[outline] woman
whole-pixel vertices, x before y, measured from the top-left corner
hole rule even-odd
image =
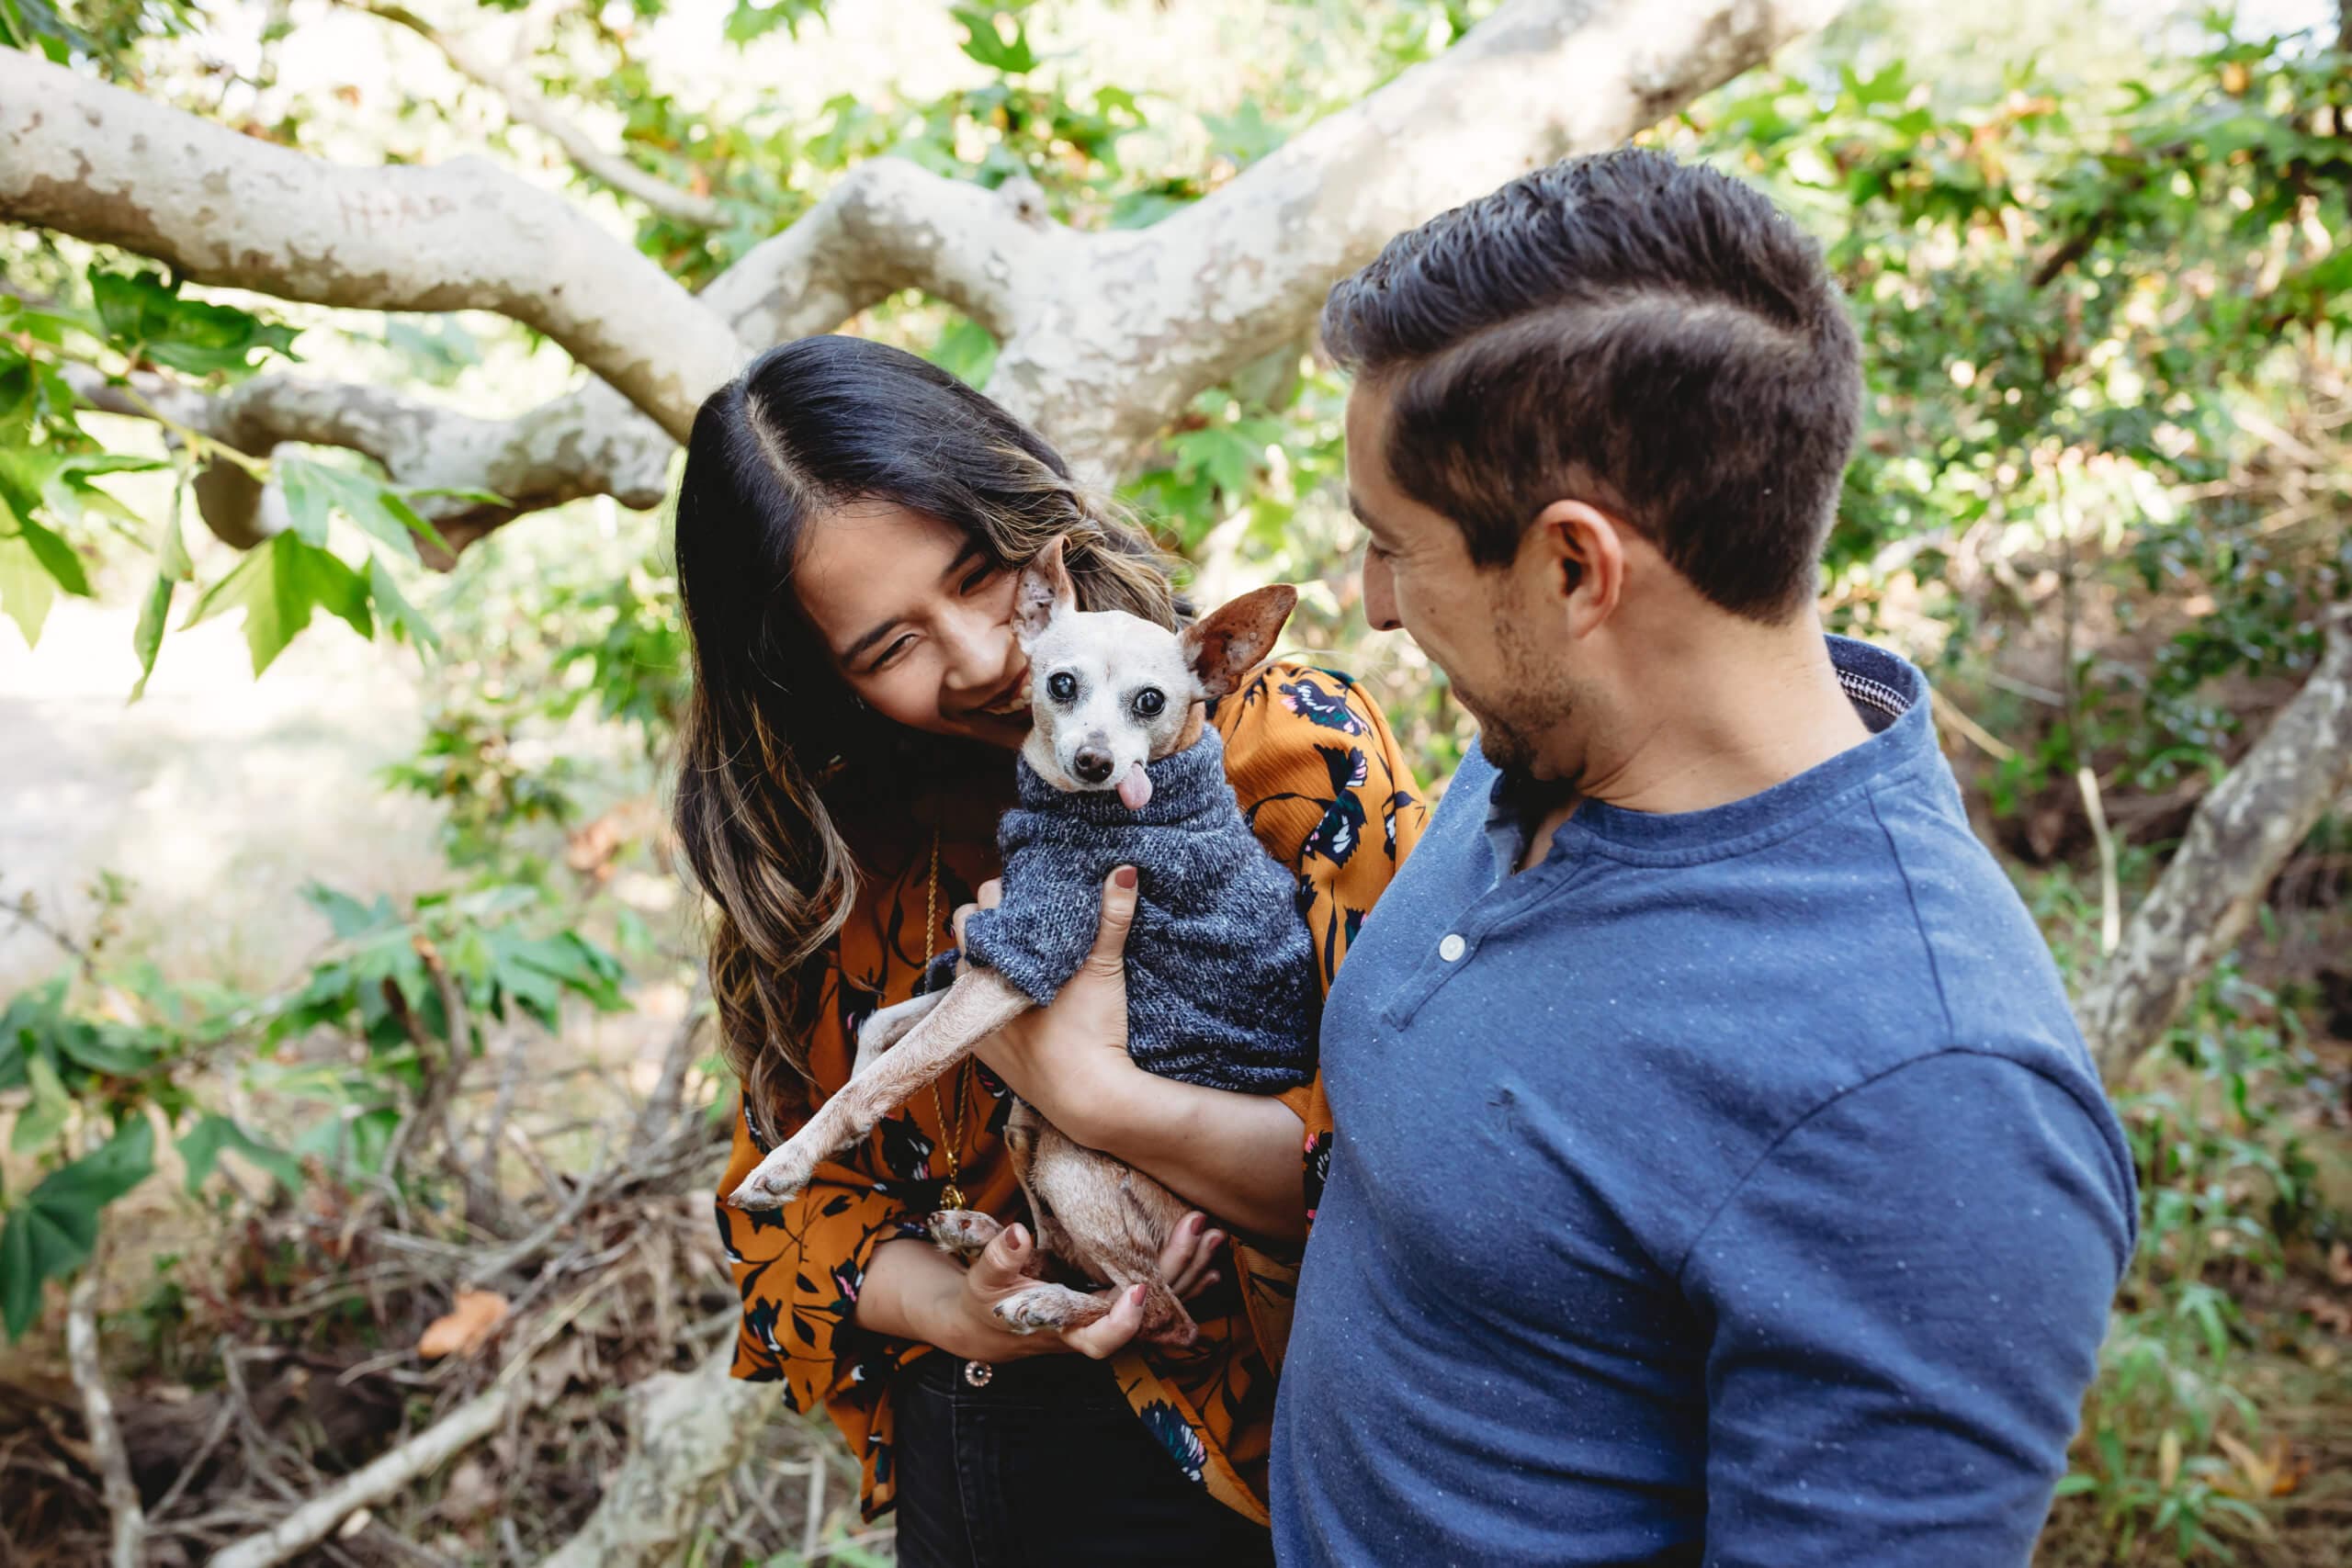
[[[692,434],[676,511],[676,561],[695,662],[676,807],[682,845],[714,908],[708,958],[725,1051],[745,1090],[725,1193],[848,1076],[856,1021],[910,995],[931,956],[954,943],[948,917],[997,872],[994,832],[1028,724],[1024,661],[1011,626],[1016,570],[1057,536],[1083,608],[1119,608],[1171,627],[1186,614],[1148,540],[1073,482],[1062,459],[1012,415],[920,358],[862,339],[820,336],[768,352],[704,405]],[[1247,1234],[1294,1244],[1305,1227],[1298,1156],[1308,1090],[1278,1100],[1223,1093],[1145,1075],[1057,1005],[1011,1029],[820,1171],[800,1198],[773,1213],[717,1212],[745,1304],[735,1375],[782,1382],[796,1410],[821,1402],[864,1462],[866,1517],[897,1505],[901,1562],[1268,1561],[1262,1472],[1287,1285],[1283,1267],[1251,1253],[1245,1271],[1222,1258],[1223,1232],[1193,1215],[1162,1258],[1204,1330],[1195,1347],[1170,1355],[1129,1345],[1138,1314],[1127,1303],[1091,1329],[1017,1337],[996,1327],[988,1306],[1016,1285],[1032,1240],[1017,1223],[968,1270],[920,1237],[926,1214],[962,1204],[1015,1221],[1022,1203],[1000,1135],[1014,1091],[1081,1141],[1118,1156]],[[1295,869],[1326,987],[1354,929],[1418,833],[1424,815],[1381,715],[1343,677],[1278,663],[1261,670],[1214,713],[1238,795],[1269,851]]]

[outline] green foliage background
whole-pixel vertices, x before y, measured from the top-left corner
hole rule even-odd
[[[1852,301],[1868,357],[1868,423],[1827,563],[1832,623],[1903,647],[1939,678],[1973,807],[2071,964],[2096,963],[2100,905],[2073,781],[2087,766],[2124,827],[2123,881],[2144,883],[2199,782],[2220,773],[2317,654],[2319,609],[2352,593],[2352,79],[2332,28],[2279,38],[2233,19],[2094,8],[2070,24],[1867,6],[1823,39],[1696,104],[1644,138],[1757,181],[1820,237]],[[420,564],[439,540],[417,502],[345,452],[283,450],[265,461],[153,423],[91,413],[70,378],[159,369],[214,392],[296,363],[524,405],[546,379],[547,349],[503,321],[300,310],[190,287],[134,258],[18,231],[0,238],[0,607],[31,644],[60,596],[132,595],[142,672],[186,626],[240,612],[256,677],[325,616],[413,650],[434,696],[429,730],[381,784],[446,806],[447,889],[406,901],[311,887],[327,943],[270,994],[209,985],[99,953],[11,1002],[0,1021],[0,1091],[16,1109],[0,1250],[0,1322],[17,1338],[89,1255],[107,1208],[147,1177],[164,1127],[198,1192],[228,1149],[279,1184],[361,1180],[384,1156],[420,1089],[424,1056],[479,1048],[451,1030],[445,977],[475,1020],[514,1014],[560,1036],[568,1008],[622,1009],[629,974],[680,969],[635,914],[567,863],[564,832],[657,778],[687,674],[658,516],[586,527],[590,503],[510,525],[442,576]],[[528,67],[547,96],[590,107],[632,163],[718,206],[716,227],[668,219],[564,173],[676,277],[699,285],[808,209],[847,167],[886,152],[982,186],[1034,178],[1057,220],[1084,228],[1145,227],[1195,201],[1318,118],[1446,46],[1491,7],[1465,0],[1237,0],[1221,7],[1234,51],[1178,93],[1108,80],[1083,40],[1119,22],[1119,0],[907,9],[904,26],[952,39],[966,69],[936,91],[873,79],[800,113],[704,84],[645,39],[677,22],[658,0],[557,8]],[[2269,1539],[2276,1511],[2239,1456],[2267,1441],[2246,1357],[2262,1338],[2241,1303],[2343,1234],[2309,1145],[2308,1095],[2344,1066],[2313,1053],[2309,974],[2256,978],[2233,966],[2121,1092],[2143,1166],[2145,1234],[2060,1516],[2101,1552],[2222,1557]],[[1373,683],[1429,783],[1448,775],[1469,732],[1436,670],[1363,624],[1342,495],[1341,382],[1301,343],[1170,413],[1127,498],[1211,591],[1273,578],[1307,586],[1293,637]],[[350,107],[325,84],[286,91],[274,64],[295,13],[269,9],[249,65],[211,70],[196,42],[220,18],[181,0],[0,1],[0,39],[307,149],[361,136],[395,159],[483,138],[510,157],[549,163],[476,93]],[[202,537],[186,488],[205,459],[276,476],[291,527],[242,557]],[[997,347],[970,320],[910,293],[852,322],[985,384]],[[738,0],[706,47],[757,51],[825,34],[822,0]],[[240,1121],[209,1088],[225,1060],[273,1125]],[[2341,868],[2352,830],[2332,819],[2308,852]]]

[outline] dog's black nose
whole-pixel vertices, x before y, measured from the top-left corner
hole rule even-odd
[[[1091,784],[1102,784],[1110,778],[1114,765],[1112,758],[1105,752],[1091,748],[1080,750],[1073,761],[1073,768],[1080,779]]]

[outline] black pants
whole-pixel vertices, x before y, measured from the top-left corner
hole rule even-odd
[[[1109,1365],[1075,1355],[1038,1357],[995,1366],[985,1386],[975,1386],[965,1375],[966,1362],[942,1352],[926,1356],[899,1373],[894,1382],[897,1550],[900,1568],[1070,1568],[1074,1565],[1245,1568],[1273,1563],[1270,1534],[1213,1499],[1204,1486],[1189,1480],[1126,1403]]]

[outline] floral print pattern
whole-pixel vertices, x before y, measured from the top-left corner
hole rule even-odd
[[[717,1205],[718,1224],[744,1308],[732,1372],[741,1379],[779,1382],[793,1410],[823,1406],[864,1463],[863,1508],[870,1519],[894,1502],[889,1377],[932,1348],[864,1332],[854,1317],[858,1291],[876,1246],[919,1231],[944,1183],[939,1118],[926,1092],[887,1119],[860,1145],[821,1166],[800,1197],[775,1211],[745,1213]],[[1298,906],[1315,939],[1320,984],[1327,988],[1351,940],[1425,824],[1427,811],[1378,707],[1345,674],[1286,662],[1262,667],[1211,716],[1225,743],[1227,776],[1260,841],[1295,874]],[[1188,1475],[1243,1515],[1262,1521],[1274,1384],[1295,1290],[1295,1261],[1235,1244],[1238,1275],[1192,1303],[1201,1337],[1183,1351],[1131,1350],[1115,1360],[1118,1382],[1139,1418]],[[895,846],[861,852],[861,891],[849,922],[826,959],[808,1062],[821,1096],[849,1077],[856,1023],[876,1008],[912,996],[922,966],[931,838],[910,824]],[[1005,1086],[984,1069],[956,1076],[967,1098],[948,1118],[963,1117],[960,1181],[972,1206],[1011,1219],[1022,1203],[1001,1138],[1011,1100]],[[942,840],[936,946],[948,945],[947,916],[998,868],[992,837]],[[1305,1170],[1310,1215],[1329,1157],[1330,1127],[1318,1080],[1283,1096],[1306,1124]],[[746,1115],[736,1117],[733,1156],[718,1190],[730,1192],[766,1152]]]

